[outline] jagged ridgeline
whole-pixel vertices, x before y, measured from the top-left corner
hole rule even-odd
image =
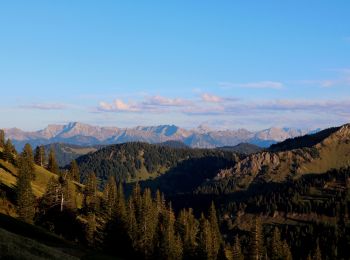
[[[114,176],[117,181],[126,182],[131,182],[154,179],[164,174],[169,173],[176,167],[182,166],[181,171],[190,174],[193,167],[188,169],[189,163],[184,163],[195,161],[202,157],[202,165],[198,163],[198,169],[203,169],[204,174],[203,178],[213,177],[219,169],[232,167],[239,157],[235,153],[217,150],[201,149],[174,148],[163,145],[154,145],[138,142],[136,143],[129,143],[107,146],[95,152],[79,157],[77,160],[83,179],[90,171],[94,172],[102,182],[108,179],[109,176]],[[205,159],[211,164],[209,166],[210,174],[203,167]]]
[[[288,140],[272,146],[269,150],[258,153],[252,154],[241,160],[233,167],[229,169],[223,169],[213,180],[209,180],[200,190],[205,193],[218,192],[229,193],[235,191],[249,188],[251,184],[274,182],[283,182],[292,179],[296,179],[306,174],[320,174],[328,171],[332,169],[337,169],[350,166],[350,123],[339,127],[329,128],[318,133]]]

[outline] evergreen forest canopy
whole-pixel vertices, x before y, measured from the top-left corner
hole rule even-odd
[[[271,174],[266,164],[266,159],[281,151],[296,152],[314,163],[311,151],[317,160],[333,165],[323,152],[342,147],[343,153],[350,143],[348,125],[300,138],[292,139],[270,148],[271,152],[258,152],[252,156],[214,149],[192,149],[140,143],[129,143],[109,146],[71,161],[66,167],[60,168],[53,148],[48,151],[40,145],[33,150],[28,143],[19,154],[10,140],[5,138],[4,132],[0,130],[0,213],[16,218],[31,225],[25,227],[39,227],[49,234],[58,235],[72,245],[80,247],[80,255],[69,253],[71,257],[81,257],[89,255],[116,257],[123,259],[313,259],[349,259],[350,231],[349,211],[350,201],[350,167],[346,167],[346,161],[339,167],[315,174],[311,172],[299,176],[292,172],[283,181],[277,178],[267,182],[262,176]],[[253,165],[263,161],[258,174],[246,188],[237,190],[234,176],[222,175],[222,171],[232,173],[230,169],[249,159]],[[17,234],[22,233],[3,224],[0,217],[0,228]],[[10,250],[1,250],[0,256],[15,257]],[[1,249],[11,247],[0,240]],[[338,158],[349,158],[343,155]]]

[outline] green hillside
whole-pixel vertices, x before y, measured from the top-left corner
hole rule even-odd
[[[46,145],[44,146],[46,155],[47,154],[49,154],[50,149],[53,149],[55,153],[56,159],[60,167],[63,167],[67,165],[73,160],[74,160],[83,155],[94,152],[101,148],[103,146],[83,146],[64,143],[54,143],[52,144]]]
[[[108,146],[97,151],[80,157],[77,160],[83,178],[90,172],[94,172],[102,182],[108,179],[109,176],[114,176],[117,181],[132,183],[132,182],[149,180],[154,179],[164,174],[172,173],[174,169],[179,168],[180,164],[184,166],[176,171],[190,175],[193,168],[186,168],[186,163],[201,158],[210,158],[214,157],[219,158],[227,158],[227,162],[220,165],[220,167],[228,167],[232,166],[238,157],[235,153],[217,150],[201,149],[177,148],[173,148],[165,146],[135,142],[137,143],[128,143]],[[212,175],[217,172],[211,172]]]

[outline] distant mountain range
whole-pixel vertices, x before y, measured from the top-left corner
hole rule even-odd
[[[172,125],[164,125],[144,127],[140,126],[132,128],[104,127],[94,126],[77,122],[73,122],[65,125],[50,125],[42,130],[31,132],[23,131],[17,128],[5,129],[6,137],[12,139],[17,149],[22,149],[25,143],[30,143],[33,147],[39,145],[43,145],[60,142],[70,144],[87,146],[115,144],[137,141],[152,143],[161,143],[169,141],[179,141],[190,147],[197,148],[210,148],[226,146],[234,146],[241,143],[248,143],[263,147],[267,147],[275,143],[291,138],[317,132],[319,129],[311,131],[310,130],[289,128],[278,128],[274,127],[260,131],[253,132],[245,129],[231,130],[212,130],[204,127],[188,130]]]

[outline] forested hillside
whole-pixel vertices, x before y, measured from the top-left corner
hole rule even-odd
[[[231,152],[227,152],[215,150],[203,149],[173,148],[162,145],[153,145],[145,143],[124,143],[126,144],[113,145],[106,147],[94,153],[79,157],[77,160],[81,173],[82,178],[91,172],[95,173],[101,182],[105,182],[112,175],[117,181],[130,183],[143,180],[154,179],[162,175],[168,175],[177,172],[185,175],[190,178],[200,169],[204,169],[207,173],[203,172],[202,181],[206,178],[215,176],[219,169],[233,166],[238,157],[237,155]],[[206,170],[204,165],[210,167]]]

